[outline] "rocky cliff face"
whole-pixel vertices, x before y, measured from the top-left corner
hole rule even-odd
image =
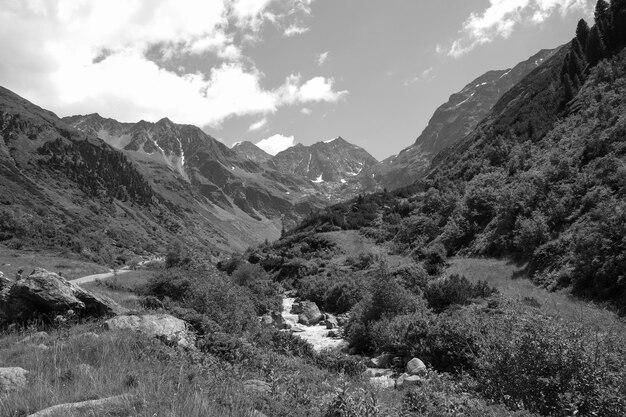
[[[351,197],[373,187],[367,180],[372,176],[363,174],[369,173],[370,168],[377,163],[376,159],[363,149],[346,141],[340,137],[324,142],[318,142],[310,146],[299,144],[277,154],[271,161],[281,173],[303,177],[315,184],[322,190],[328,200],[337,201]]]
[[[457,143],[473,130],[488,113],[502,96],[525,77],[553,55],[556,50],[543,50],[511,69],[496,71],[490,71],[469,83],[460,91],[450,96],[448,102],[439,107],[420,136],[416,139],[415,143],[398,154],[383,161],[373,169],[379,186],[393,189],[408,185],[421,177],[429,167],[433,157],[442,150]]]
[[[231,150],[235,151],[242,158],[250,160],[259,164],[263,164],[266,163],[272,159],[272,155],[269,154],[258,147],[252,143],[248,141],[244,141],[234,145]]]

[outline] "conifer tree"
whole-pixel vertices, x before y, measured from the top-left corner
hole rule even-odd
[[[582,47],[584,48],[587,42],[588,37],[590,30],[590,29],[587,23],[584,19],[580,19],[576,30],[576,37]]]
[[[580,59],[576,53],[573,51],[568,54],[568,73],[570,77],[579,76],[583,73],[584,69],[584,65],[581,63]]]
[[[602,35],[597,24],[591,30],[587,43],[585,50],[586,50],[587,59],[590,65],[595,65],[605,56],[606,52],[606,47],[602,38]]]
[[[584,60],[585,56],[583,51],[583,47],[579,41],[578,38],[574,38],[571,43],[571,47],[570,49],[572,53],[576,55],[579,59],[580,60]]]
[[[609,6],[609,5],[606,0],[598,0],[595,10],[594,15],[596,25],[598,25],[598,23],[602,22],[605,17],[606,17]]]

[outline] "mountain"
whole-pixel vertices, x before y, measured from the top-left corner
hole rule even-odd
[[[94,134],[112,146],[122,151],[139,165],[140,169],[159,191],[173,199],[189,191],[197,193],[222,209],[229,211],[240,210],[256,221],[285,218],[289,222],[295,221],[301,213],[307,213],[310,204],[316,205],[318,192],[314,186],[303,179],[286,175],[241,156],[195,126],[176,124],[165,118],[153,123],[142,121],[135,123],[121,123],[93,114],[84,116],[74,116],[63,119],[70,125],[82,131]]]
[[[271,160],[272,156],[255,145],[251,142],[247,141],[243,141],[235,144],[232,148],[240,157],[253,161],[259,164],[263,164]]]
[[[279,153],[271,159],[271,163],[282,173],[305,178],[314,183],[326,193],[328,199],[335,201],[348,198],[372,187],[370,175],[363,175],[369,172],[370,168],[378,161],[362,148],[351,143],[340,137],[330,140],[316,143],[310,146],[298,144]]]
[[[215,255],[244,249],[251,244],[278,237],[282,228],[294,223],[313,208],[322,206],[323,200],[315,185],[303,179],[286,175],[243,158],[194,126],[176,124],[165,118],[157,122],[121,123],[95,114],[59,119],[56,115],[33,104],[2,87],[0,93],[0,241],[12,247],[54,248],[72,251],[98,262],[110,263],[117,257],[127,257],[138,253],[163,252],[172,241],[181,240],[191,247],[201,247]]]
[[[373,168],[377,181],[382,187],[393,189],[408,185],[423,176],[435,155],[444,149],[457,143],[475,128],[501,97],[528,74],[552,56],[557,50],[546,50],[541,51],[510,69],[495,71],[489,71],[468,84],[460,91],[450,96],[449,100],[437,109],[430,120],[428,125],[414,143],[396,155],[386,159]]]

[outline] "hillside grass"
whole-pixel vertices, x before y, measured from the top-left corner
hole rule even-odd
[[[8,248],[4,245],[0,245],[0,269],[9,279],[14,279],[19,269],[23,269],[26,275],[30,273],[34,268],[39,267],[56,273],[61,272],[64,278],[71,280],[88,275],[109,272],[109,267],[82,260],[70,258],[61,254],[50,251],[26,250],[16,250]]]
[[[140,307],[138,292],[141,292],[141,290],[157,272],[156,270],[135,270],[101,280],[98,280],[80,285],[83,289],[107,296],[126,308],[132,309],[136,309]]]
[[[532,283],[525,272],[525,265],[520,265],[508,260],[485,258],[462,258],[458,257],[450,259],[450,264],[443,275],[448,276],[455,274],[464,276],[472,282],[485,281],[491,286],[496,288],[502,294],[530,307],[536,308],[544,314],[563,319],[569,322],[580,324],[593,331],[610,332],[617,332],[626,335],[626,322],[611,311],[600,305],[584,301],[573,296],[565,290],[551,292]]]

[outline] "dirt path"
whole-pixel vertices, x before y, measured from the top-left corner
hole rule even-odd
[[[84,284],[98,280],[108,279],[114,277],[117,273],[117,275],[121,275],[127,273],[131,271],[130,269],[122,269],[114,271],[112,269],[110,272],[90,275],[75,279],[70,281],[71,282],[78,285]]]

